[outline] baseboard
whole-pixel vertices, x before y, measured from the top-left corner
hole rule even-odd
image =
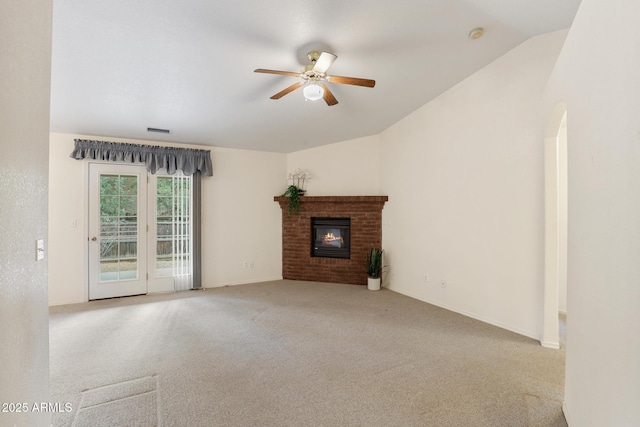
[[[246,281],[230,282],[220,284],[216,284],[208,286],[202,286],[202,290],[219,287],[230,286],[268,282],[274,281],[283,280],[282,276],[271,278],[254,279]],[[49,302],[48,305],[49,307],[65,305],[74,304],[87,303],[89,300],[71,300],[69,301],[59,301]],[[177,292],[174,290],[164,290],[162,291],[158,291],[148,292],[149,295],[154,295]]]
[[[492,325],[524,336],[540,342],[540,337],[534,332],[512,327],[512,326],[495,320],[447,305],[438,301],[428,300],[404,290],[393,288],[395,287],[386,287],[390,290],[404,295],[445,309]]]
[[[158,295],[179,292],[174,289],[172,289],[170,290],[151,291],[150,291],[146,294],[149,295]]]
[[[86,303],[89,301],[85,300],[69,300],[71,301],[67,301],[59,302],[61,301],[55,302],[49,302],[48,305],[49,307],[65,305],[76,304]]]
[[[211,289],[220,287],[231,286],[260,283],[265,282],[270,282],[274,281],[283,280],[282,276],[279,277],[271,278],[254,279],[246,281],[240,281],[228,282],[206,286],[202,286],[202,289],[206,290],[207,289]]]
[[[562,408],[563,413],[568,426],[570,427],[573,425],[569,413],[568,406],[566,401],[563,401]]]
[[[560,343],[556,341],[544,341],[540,340],[540,343],[542,347],[553,349],[560,349]]]

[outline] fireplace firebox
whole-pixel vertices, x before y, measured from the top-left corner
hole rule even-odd
[[[312,235],[311,244],[311,257],[337,258],[350,258],[350,232],[351,218],[311,218],[311,231]]]

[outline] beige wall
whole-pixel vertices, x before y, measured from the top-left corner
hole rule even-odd
[[[0,411],[0,426],[49,426],[50,414],[33,411],[33,404],[49,401],[49,346],[47,298],[47,259],[36,261],[35,243],[38,238],[47,240],[47,184],[52,5],[52,1],[25,0],[2,2],[0,8],[0,137],[0,252],[0,403],[27,403],[26,413]],[[25,16],[29,25],[25,27]]]
[[[537,339],[541,338],[543,299],[544,238],[543,133],[537,118],[542,99],[541,95],[562,46],[566,32],[562,31],[532,38],[413,113],[382,133],[381,170],[381,192],[389,195],[390,200],[385,209],[387,228],[383,233],[384,248],[390,268],[385,282],[391,289]]]
[[[305,187],[309,196],[379,195],[380,188],[379,184],[380,154],[380,135],[371,136],[287,154],[287,173],[295,172],[299,168],[309,171],[312,177]]]
[[[568,223],[567,346],[565,400],[565,413],[570,426],[640,426],[640,310],[640,166],[640,47],[637,34],[637,18],[640,14],[640,3],[634,0],[607,2],[596,0],[583,0],[547,88],[545,117],[550,117],[555,105],[560,102],[567,103],[568,181]]]
[[[203,187],[203,256],[205,260],[203,267],[203,283],[208,287],[264,281],[282,278],[282,243],[281,210],[278,203],[274,202],[273,197],[282,194],[286,187],[286,156],[282,154],[253,151],[226,149],[212,149],[214,175]],[[253,268],[243,269],[243,261],[253,262]]]
[[[286,156],[282,154],[218,148],[182,145],[186,147],[208,149],[212,150],[213,176],[203,178],[202,190],[203,268],[203,286],[212,287],[270,280],[281,278],[281,212],[278,204],[273,201],[274,196],[282,193],[286,185]],[[87,219],[88,215],[87,186],[88,163],[69,158],[75,138],[164,145],[166,143],[52,133],[50,137],[49,202],[49,229],[51,253],[49,280],[49,304],[54,305],[87,301]],[[252,261],[253,268],[243,268],[244,261]]]

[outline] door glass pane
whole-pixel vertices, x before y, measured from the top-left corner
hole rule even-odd
[[[138,193],[137,188],[137,177],[133,176],[120,176],[120,184],[121,188],[119,193],[123,195],[128,195],[137,196]]]
[[[103,236],[114,236],[114,237],[118,235],[118,223],[113,217],[103,216],[100,219],[100,235]]]
[[[119,200],[118,196],[100,196],[100,211],[101,217],[108,216],[117,216],[119,212]]]
[[[156,243],[156,277],[187,277],[191,275],[191,176],[157,176],[156,201],[157,214],[156,225],[157,238]]]
[[[166,196],[171,197],[173,193],[172,187],[173,185],[172,180],[168,177],[158,177],[157,184],[157,197]]]
[[[113,175],[105,174],[100,176],[100,235],[99,239],[100,249],[100,282],[116,281],[138,278],[137,246],[138,240],[137,204],[138,198],[138,177],[134,175]]]
[[[132,241],[128,239],[122,239],[120,243],[120,252],[119,250],[120,259],[125,258],[137,258],[137,241]]]
[[[136,216],[137,212],[137,196],[120,196],[120,216]]]
[[[100,263],[100,282],[109,281],[113,281],[118,279],[118,260],[109,261],[101,260]]]
[[[137,278],[137,259],[130,259],[128,260],[120,260],[119,265],[119,274],[120,280],[127,279],[133,279]]]
[[[105,238],[101,238],[100,243],[100,260],[107,260],[111,259],[116,260],[118,259],[118,240],[116,239]]]
[[[119,228],[119,232],[120,236],[125,237],[133,237],[137,236],[137,230],[138,226],[137,217],[128,217],[120,219]]]
[[[119,175],[100,175],[100,195],[118,195],[119,179]]]
[[[171,197],[157,197],[157,217],[167,217],[171,218],[173,209],[173,203],[174,199]]]

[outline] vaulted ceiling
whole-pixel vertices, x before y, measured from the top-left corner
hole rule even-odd
[[[277,0],[181,0],[55,0],[54,5],[51,110],[51,131],[280,152],[290,152],[378,133],[532,36],[570,27],[581,0]],[[307,53],[312,50],[332,52],[338,56],[327,74],[375,79],[375,88],[327,83],[339,103],[330,107],[323,101],[305,101],[300,88],[276,101],[269,97],[298,81],[296,77],[253,73],[256,67],[298,72],[308,63]],[[470,30],[483,26],[485,36],[474,40],[469,37]],[[169,134],[147,132],[147,128],[169,129]]]

